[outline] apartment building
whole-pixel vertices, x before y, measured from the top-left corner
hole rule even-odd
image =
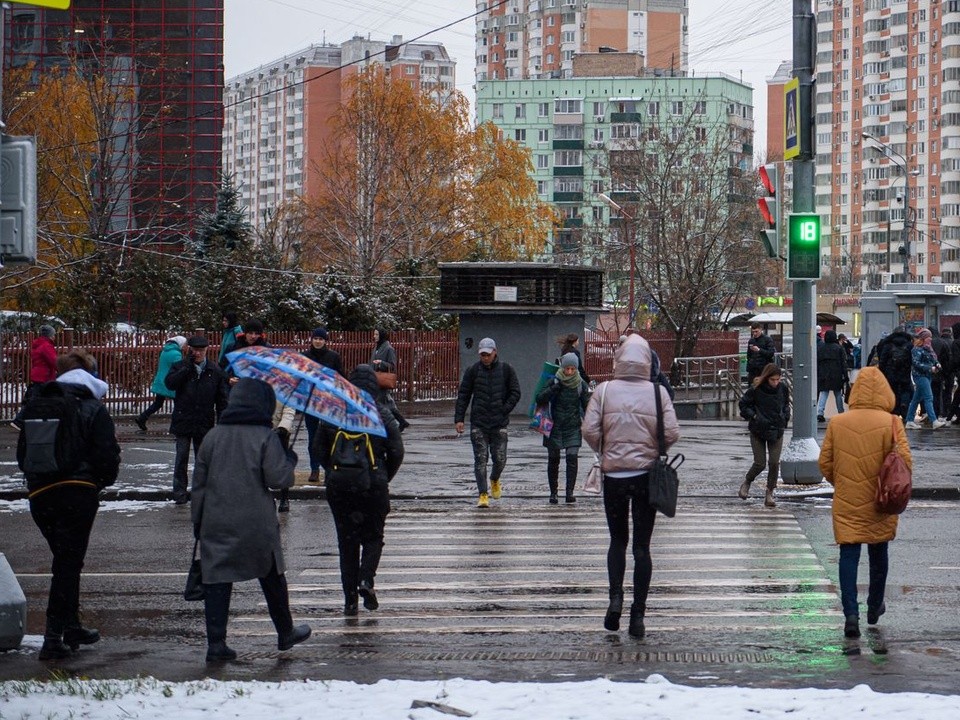
[[[401,36],[394,36],[389,43],[357,37],[340,44],[316,44],[228,80],[224,93],[225,116],[223,138],[224,172],[234,178],[251,222],[261,225],[284,203],[298,196],[309,196],[316,192],[316,173],[311,171],[321,159],[321,150],[329,136],[329,121],[345,98],[344,80],[372,62],[381,63],[396,78],[400,78],[444,103],[455,91],[455,64],[441,43],[404,43]]]
[[[126,99],[123,108],[97,108],[114,113],[111,145],[114,156],[105,172],[110,176],[99,200],[110,209],[109,231],[129,233],[152,228],[191,227],[198,212],[214,208],[221,164],[223,61],[223,0],[73,0],[68,10],[55,10],[13,3],[5,14],[3,68],[30,68],[35,78],[78,62],[107,77],[117,96]]]
[[[608,50],[641,54],[646,72],[659,75],[682,74],[687,70],[688,56],[687,0],[512,0],[502,5],[486,0],[478,0],[476,24],[476,81],[563,78],[573,77],[573,57],[579,53]]]
[[[670,129],[671,118],[693,117],[697,135],[705,147],[726,147],[723,159],[732,176],[752,172],[753,126],[752,87],[725,75],[688,77],[638,77],[634,71],[640,61],[630,62],[631,54],[616,58],[599,54],[608,70],[613,59],[624,75],[518,80],[493,80],[477,83],[477,122],[493,121],[506,137],[524,144],[532,152],[533,174],[541,200],[554,203],[563,216],[563,228],[556,233],[544,257],[592,262],[596,248],[600,248],[623,218],[615,217],[599,194],[604,193],[616,200],[630,196],[630,188],[616,187],[610,180],[611,159],[622,149],[631,147],[655,126]],[[581,54],[577,62],[593,68],[597,59]]]
[[[816,98],[816,208],[821,213],[824,236],[823,277],[839,292],[879,288],[884,281],[960,283],[960,0],[864,0],[851,3],[821,3],[817,15]]]

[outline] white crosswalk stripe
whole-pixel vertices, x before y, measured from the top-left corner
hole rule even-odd
[[[315,635],[493,633],[525,633],[543,631],[600,632],[608,594],[606,564],[608,538],[602,506],[584,502],[576,507],[501,507],[485,511],[472,508],[441,513],[400,507],[388,518],[384,552],[376,583],[381,608],[373,613],[360,608],[360,618],[344,618],[336,552],[315,557],[316,565],[288,577],[293,615],[312,624]],[[789,626],[790,631],[835,627],[841,614],[835,588],[794,518],[780,509],[738,508],[736,515],[719,511],[686,511],[674,519],[658,517],[651,548],[654,570],[647,612],[647,627],[763,630]],[[268,636],[273,630],[265,613],[234,618],[230,632]],[[629,608],[632,561],[628,552],[626,604]]]

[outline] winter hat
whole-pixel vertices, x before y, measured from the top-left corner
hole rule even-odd
[[[192,348],[205,348],[209,346],[209,342],[207,338],[199,335],[195,335],[187,341],[188,346]]]
[[[181,350],[182,350],[187,343],[187,338],[181,335],[176,335],[178,336],[173,336],[169,338],[166,342],[170,342],[172,341],[176,343]]]
[[[488,337],[483,339],[479,342],[478,351],[480,354],[493,352],[497,351],[497,347],[495,341],[491,338]]]
[[[578,368],[578,359],[577,355],[571,352],[563,355],[560,360],[560,368],[562,369],[568,367]]]
[[[311,338],[320,338],[324,340],[328,340],[328,333],[326,329],[327,328],[319,327],[312,330]]]
[[[932,337],[932,333],[928,329],[924,328],[917,333],[917,337],[921,339],[925,340]]]
[[[52,326],[48,324],[40,325],[39,331],[40,335],[44,337],[51,338],[55,337],[55,330]]]
[[[941,330],[941,337],[948,338],[953,338],[953,332],[952,328],[948,327]]]

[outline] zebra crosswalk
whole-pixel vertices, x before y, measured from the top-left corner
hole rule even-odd
[[[606,563],[608,536],[601,504],[583,501],[575,507],[498,504],[487,512],[469,508],[441,512],[399,504],[388,518],[383,559],[375,582],[381,607],[373,614],[361,608],[359,619],[343,618],[337,554],[312,556],[313,565],[288,575],[294,617],[310,622],[317,638],[380,635],[518,634],[542,632],[600,632],[608,594]],[[672,519],[658,517],[651,548],[654,568],[647,612],[647,629],[708,631],[728,633],[787,630],[792,633],[836,628],[842,617],[836,590],[795,519],[786,511],[738,507],[734,513],[720,509],[685,510]],[[231,632],[256,635],[273,633],[266,611],[233,619]],[[632,559],[628,558],[626,594],[629,602]]]

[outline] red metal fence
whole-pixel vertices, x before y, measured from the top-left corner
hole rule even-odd
[[[58,353],[77,346],[88,350],[97,359],[99,376],[111,386],[106,402],[113,415],[129,415],[139,413],[153,398],[149,388],[155,373],[158,356],[165,340],[176,333],[153,331],[133,333],[101,332],[77,332],[67,329],[56,337]],[[455,398],[460,376],[458,337],[457,331],[405,331],[392,331],[390,341],[398,355],[398,385],[395,395],[401,401],[441,400]],[[5,333],[0,333],[0,419],[11,420],[17,411],[29,377],[30,346],[36,335],[32,333]],[[584,361],[587,372],[599,382],[612,378],[613,357],[618,341],[591,332],[584,340]],[[328,343],[340,354],[346,371],[370,359],[374,344],[372,332],[348,332],[330,331]],[[738,350],[737,332],[703,332],[694,355],[703,356],[736,354]],[[664,372],[668,372],[673,360],[673,335],[668,333],[643,332],[644,336],[659,355]],[[268,333],[268,339],[274,346],[300,350],[309,347],[309,331],[280,331]],[[222,333],[199,331],[178,333],[188,336],[200,332],[210,339],[209,358],[216,359]]]

